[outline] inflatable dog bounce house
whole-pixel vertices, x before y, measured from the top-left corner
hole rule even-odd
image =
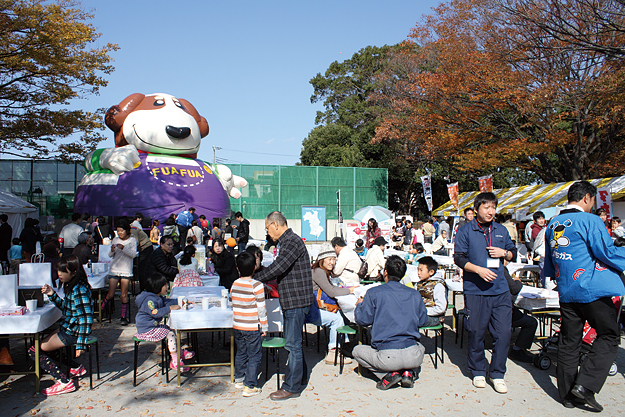
[[[112,106],[105,115],[105,123],[114,133],[116,147],[111,149],[99,149],[87,155],[85,162],[87,172],[78,186],[74,203],[75,211],[107,216],[133,216],[138,210],[148,217],[162,219],[194,206],[199,214],[205,214],[210,223],[211,218],[224,218],[230,215],[229,197],[238,198],[242,195],[239,188],[247,186],[247,180],[234,175],[225,165],[214,165],[196,158],[202,139],[209,134],[209,125],[190,102],[165,94],[153,94],[145,95],[136,93],[127,97],[118,105]]]

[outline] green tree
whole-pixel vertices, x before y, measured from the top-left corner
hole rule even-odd
[[[79,2],[71,0],[46,1],[42,0],[0,0],[0,139],[0,151],[12,155],[37,158],[55,156],[67,159],[82,158],[86,152],[95,149],[97,143],[105,139],[98,131],[103,129],[102,118],[103,109],[93,112],[63,108],[73,99],[80,99],[97,92],[108,83],[101,74],[109,74],[114,70],[109,53],[118,49],[117,45],[111,43],[95,49],[91,46],[100,36],[94,26],[85,22],[94,16],[81,9]],[[82,132],[80,139],[70,143],[62,140],[77,132]]]
[[[360,50],[349,59],[342,62],[334,61],[324,74],[317,74],[310,82],[314,89],[311,99],[312,103],[323,102],[325,110],[317,112],[316,121],[317,127],[313,129],[303,143],[300,162],[303,165],[371,167],[372,168],[388,168],[388,188],[389,208],[408,214],[415,207],[417,190],[419,183],[414,181],[413,171],[405,157],[407,147],[397,142],[371,142],[378,122],[374,105],[368,99],[378,86],[377,78],[379,73],[387,67],[390,52],[405,49],[404,44],[380,47],[369,46]]]

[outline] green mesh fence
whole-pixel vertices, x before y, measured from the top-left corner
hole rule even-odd
[[[343,217],[350,220],[356,210],[369,205],[379,205],[387,208],[388,194],[388,173],[386,169],[341,167],[282,166],[274,165],[228,165],[233,173],[243,177],[249,182],[249,186],[243,189],[241,199],[231,199],[231,207],[233,211],[241,211],[247,219],[263,219],[271,211],[278,210],[284,213],[287,218],[300,219],[302,206],[326,206],[326,219],[338,219],[336,193],[340,188]],[[0,187],[38,206],[42,215],[52,215],[58,217],[66,217],[72,214],[74,195],[77,186],[86,171],[80,162],[67,164],[55,161],[11,160],[0,160]]]
[[[386,169],[338,167],[285,166],[268,165],[228,165],[234,174],[244,177],[249,183],[248,187],[244,188],[240,199],[231,199],[231,207],[233,211],[241,211],[247,219],[262,219],[270,212],[276,210],[281,211],[287,218],[294,219],[301,218],[301,206],[325,206],[327,219],[338,219],[336,193],[340,188],[342,213],[345,219],[350,219],[356,210],[369,205],[379,205],[387,208],[388,194],[388,173]]]

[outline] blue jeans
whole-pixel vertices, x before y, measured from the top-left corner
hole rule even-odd
[[[345,325],[344,320],[340,313],[333,313],[325,310],[319,309],[321,319],[311,324],[319,326],[329,327],[329,331],[328,350],[333,350],[336,346],[336,330],[340,327]],[[347,335],[345,342],[349,342]]]
[[[304,389],[302,381],[308,381],[308,372],[307,367],[303,353],[302,334],[302,330],[304,325],[304,319],[311,306],[306,307],[283,310],[284,327],[285,349],[288,353],[288,358],[284,381],[281,388],[286,391],[292,393],[299,393]]]
[[[257,377],[262,358],[262,348],[261,331],[245,331],[234,329],[234,337],[237,348],[235,360],[235,380],[239,381],[243,380],[244,385],[249,388],[253,388],[257,386]]]

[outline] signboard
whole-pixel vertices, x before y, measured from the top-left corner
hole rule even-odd
[[[432,212],[433,204],[432,196],[431,181],[431,177],[432,176],[428,175],[426,176],[422,176],[421,178],[423,189],[424,198],[425,198],[428,207],[428,211]]]
[[[492,192],[493,190],[492,177],[492,173],[491,175],[480,177],[478,178],[479,188],[480,192]]]
[[[597,193],[596,202],[597,208],[602,208],[606,210],[607,218],[608,220],[613,217],[612,196],[610,188],[598,188]]]
[[[309,241],[326,241],[326,206],[302,206],[301,233],[301,237]]]

